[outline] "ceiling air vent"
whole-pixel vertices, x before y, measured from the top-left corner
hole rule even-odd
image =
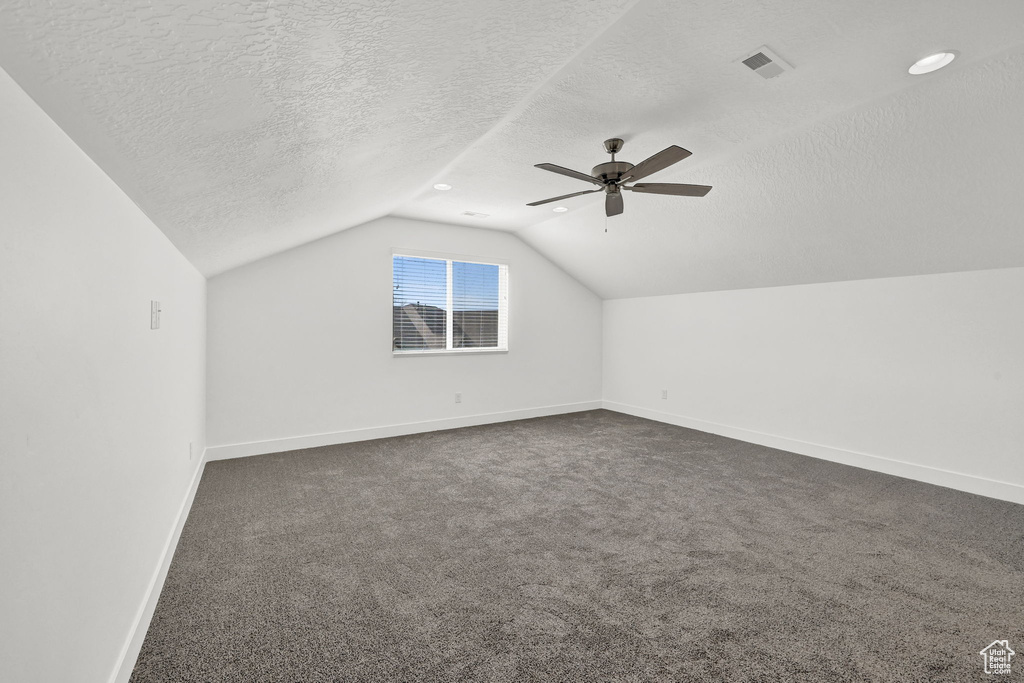
[[[762,77],[767,79],[773,78],[780,75],[786,71],[790,71],[793,67],[788,64],[784,61],[776,54],[765,46],[762,46],[751,53],[741,60],[742,64]]]

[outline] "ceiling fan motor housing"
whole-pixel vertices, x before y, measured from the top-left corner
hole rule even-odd
[[[604,182],[616,182],[635,166],[631,163],[622,161],[613,161],[600,164],[592,168],[592,175]]]

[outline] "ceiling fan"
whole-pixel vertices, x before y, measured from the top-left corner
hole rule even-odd
[[[615,156],[622,148],[624,141],[618,138],[604,140],[604,147],[613,160],[595,166],[590,175],[548,163],[536,164],[538,168],[586,181],[599,186],[598,188],[564,195],[527,204],[527,206],[536,206],[573,197],[602,191],[606,192],[605,209],[608,217],[623,213],[622,190],[644,193],[684,196],[703,197],[711,190],[712,186],[665,183],[634,183],[691,155],[690,151],[674,145],[667,148],[636,165],[627,162],[615,160]],[[636,184],[626,185],[628,181]]]

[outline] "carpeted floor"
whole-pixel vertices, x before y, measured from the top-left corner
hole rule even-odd
[[[995,639],[1007,639],[1021,654],[1013,669],[1024,669],[1024,507],[606,411],[589,412],[210,463],[207,467],[131,681],[300,681],[986,681],[979,651]]]

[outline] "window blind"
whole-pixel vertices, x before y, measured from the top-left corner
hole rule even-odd
[[[455,351],[477,349],[507,350],[507,265],[399,255],[393,257],[393,351],[399,352]]]

